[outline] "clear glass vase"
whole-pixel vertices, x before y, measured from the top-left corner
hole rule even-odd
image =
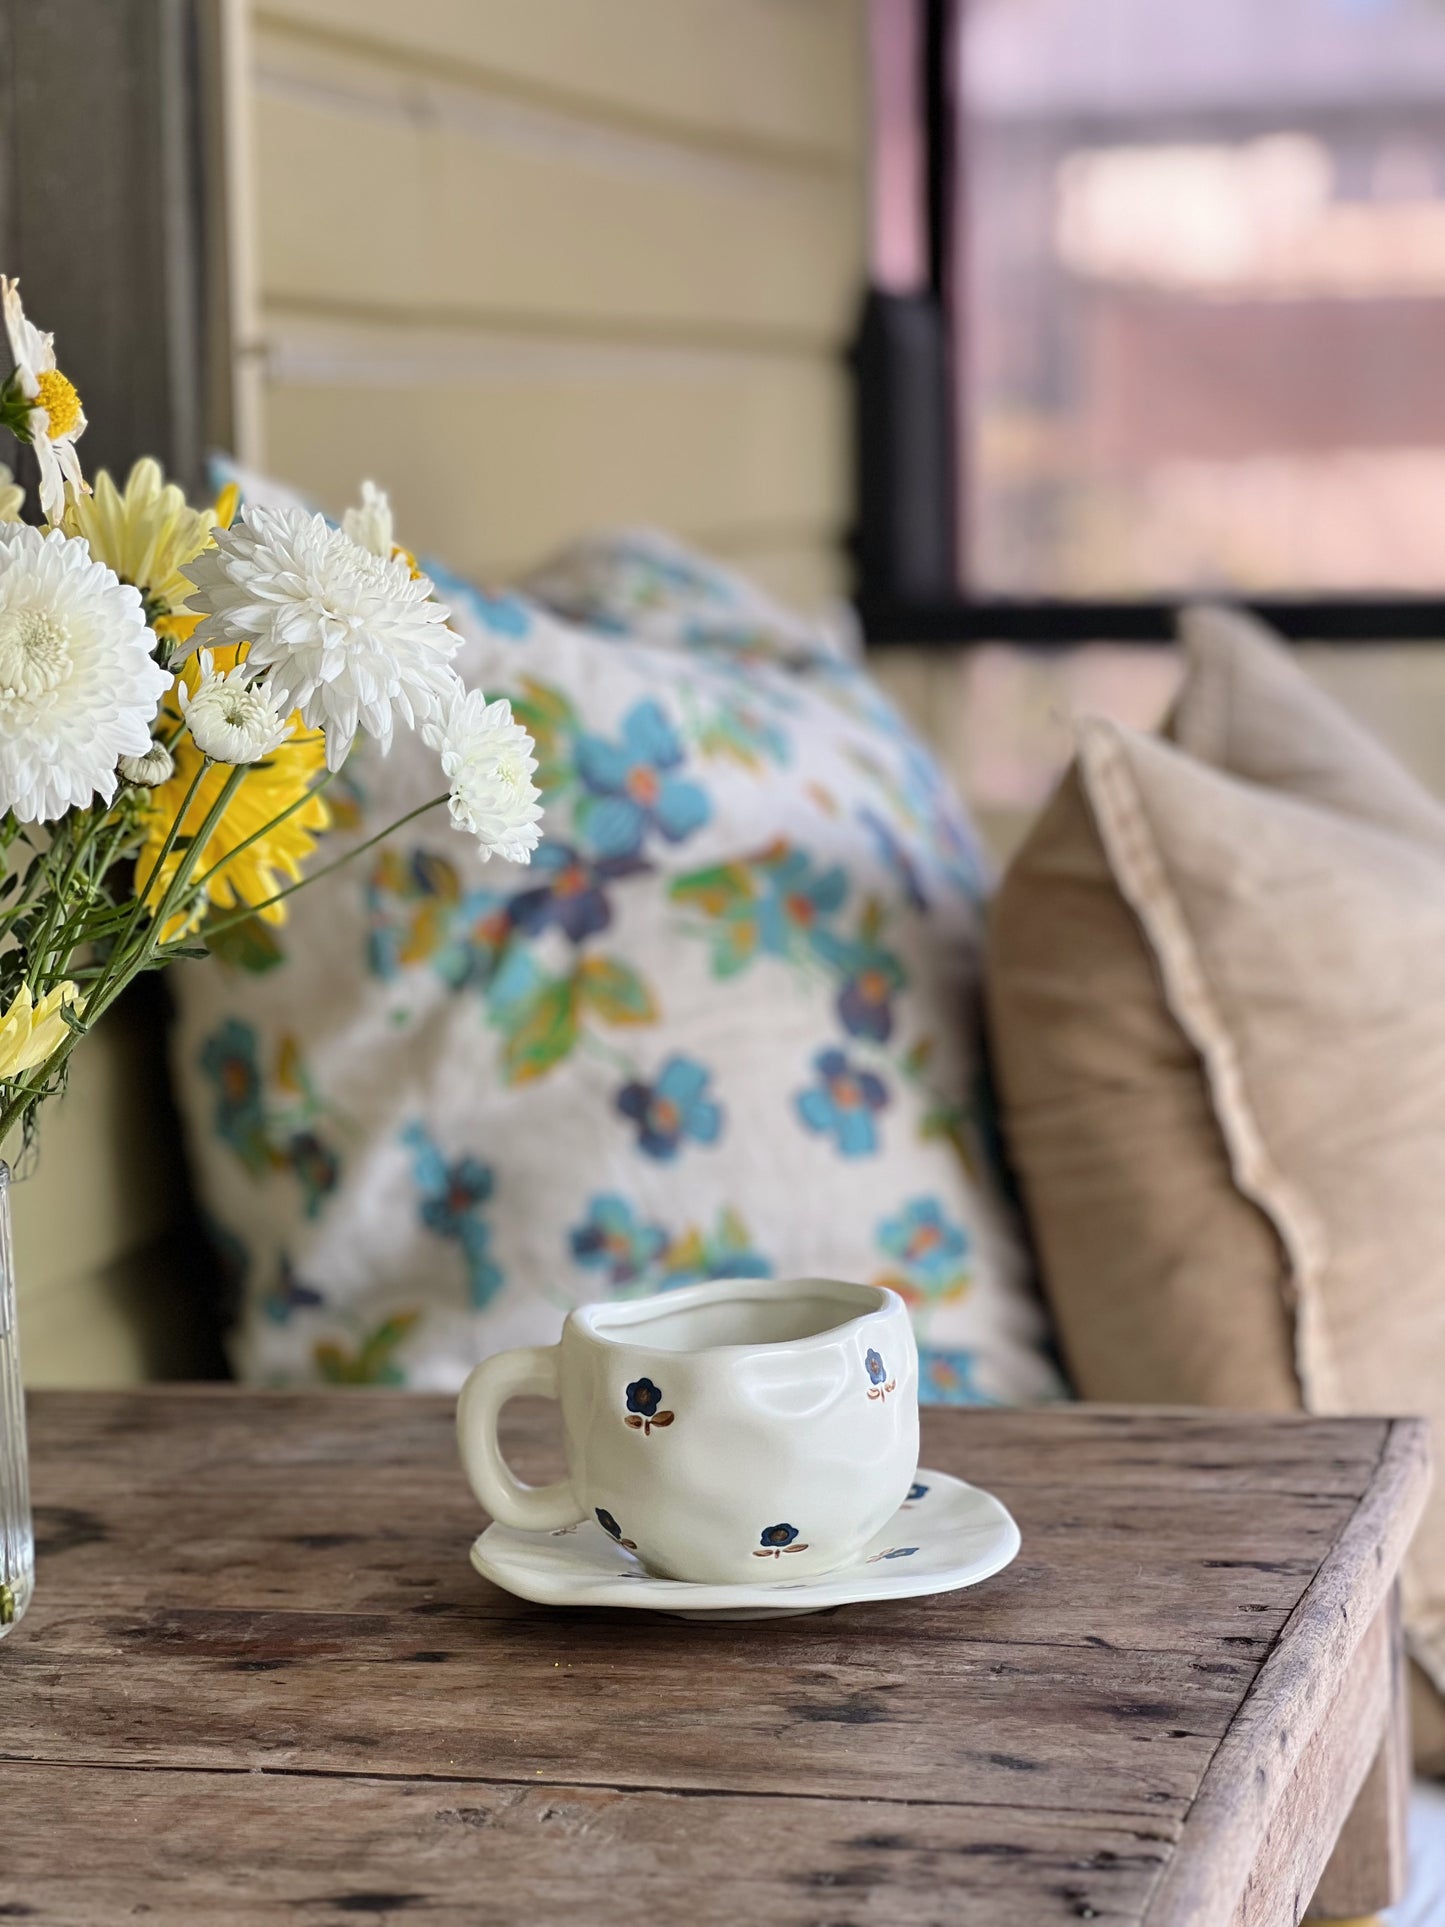
[[[32,1598],[34,1571],[34,1545],[29,1490],[25,1407],[19,1367],[16,1294],[11,1230],[10,1171],[0,1161],[0,1638],[21,1619]]]

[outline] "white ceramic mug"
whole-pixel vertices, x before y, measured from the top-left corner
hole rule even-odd
[[[849,1563],[901,1505],[916,1471],[918,1446],[917,1354],[907,1308],[888,1288],[815,1279],[780,1281],[722,1280],[639,1300],[593,1304],[570,1313],[559,1345],[498,1353],[475,1368],[459,1396],[458,1435],[463,1466],[477,1498],[503,1525],[541,1531],[593,1519],[657,1574],[711,1583],[756,1583],[764,1577],[806,1578]],[[536,1489],[520,1484],[503,1460],[496,1429],[508,1398],[537,1393],[560,1401],[568,1477]]]

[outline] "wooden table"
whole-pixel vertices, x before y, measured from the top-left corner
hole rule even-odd
[[[1321,1911],[1356,1914],[1387,1902],[1398,1876],[1404,1767],[1394,1577],[1427,1482],[1425,1430],[1416,1421],[1257,1419],[1073,1409],[924,1415],[924,1462],[988,1485],[1016,1512],[1024,1544],[1015,1566],[974,1592],[761,1624],[715,1626],[628,1613],[567,1614],[516,1600],[476,1578],[466,1553],[481,1520],[456,1468],[447,1400],[363,1391],[289,1396],[203,1388],[33,1397],[31,1425],[40,1568],[31,1614],[0,1646],[0,1918],[49,1922],[252,1923],[680,1923],[1021,1927],[1087,1921],[1197,1927],[1296,1922],[1319,1882]],[[531,1478],[554,1471],[549,1408],[514,1407],[514,1459]]]

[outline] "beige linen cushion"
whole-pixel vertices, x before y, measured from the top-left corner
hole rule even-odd
[[[1083,726],[1078,759],[1004,882],[994,910],[988,995],[1005,1129],[1025,1190],[1065,1359],[1084,1396],[1330,1411],[1416,1411],[1445,1416],[1445,859],[1445,812],[1251,624],[1203,611],[1187,625],[1190,670],[1172,728],[1192,754],[1102,723]],[[1439,1683],[1445,1676],[1445,1504],[1434,1500],[1406,1581],[1412,1647]]]

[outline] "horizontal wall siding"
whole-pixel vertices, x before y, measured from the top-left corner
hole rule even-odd
[[[849,5],[838,0],[406,0],[260,0],[256,16],[268,28],[332,45],[347,44],[417,72],[462,73],[485,88],[578,106],[594,117],[667,129],[681,139],[846,158],[858,152],[861,43]]]
[[[848,518],[848,393],[842,358],[862,277],[860,21],[855,0],[533,0],[431,0],[404,8],[393,0],[264,0],[252,18],[250,102],[262,447],[247,452],[335,511],[368,473],[391,487],[407,539],[463,569],[506,574],[587,528],[619,520],[658,522],[816,600],[846,586],[842,541]]]

